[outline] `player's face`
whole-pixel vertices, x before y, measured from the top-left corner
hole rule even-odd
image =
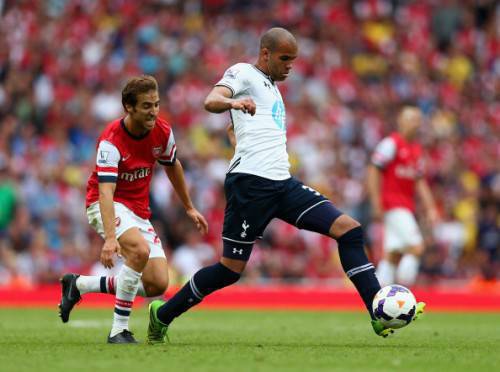
[[[422,123],[422,115],[418,112],[417,112],[408,119],[409,121],[409,138],[413,139],[417,136]]]
[[[159,105],[160,101],[158,92],[154,90],[145,93],[137,95],[137,102],[135,107],[131,107],[128,111],[133,123],[146,131],[154,128],[155,124],[159,111]]]
[[[291,41],[279,44],[277,49],[274,51],[269,51],[267,56],[268,70],[270,76],[273,80],[277,81],[281,81],[285,80],[288,76],[292,67],[292,65],[297,56],[298,50],[296,43]]]

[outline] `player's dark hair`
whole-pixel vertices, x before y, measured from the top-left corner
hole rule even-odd
[[[287,40],[293,40],[295,43],[295,37],[287,30],[283,28],[279,27],[275,27],[270,29],[264,33],[260,40],[260,49],[266,48],[272,51],[276,50],[280,42]]]
[[[134,107],[137,103],[137,96],[151,91],[158,91],[158,84],[156,80],[153,76],[147,75],[141,75],[129,79],[126,84],[122,91],[122,104],[125,110],[127,104]]]

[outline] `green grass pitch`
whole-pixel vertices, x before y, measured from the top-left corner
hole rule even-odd
[[[76,308],[68,324],[61,324],[55,310],[43,309],[0,309],[0,371],[144,371],[218,371],[400,371],[466,371],[470,372],[498,370],[500,363],[500,314],[468,313],[429,313],[421,320],[400,331],[391,339],[383,339],[374,335],[366,315],[360,312],[238,311],[199,310],[188,313],[173,323],[169,332],[170,344],[159,346],[144,345],[147,316],[146,308],[134,310],[130,327],[142,344],[136,345],[107,345],[105,341],[111,324],[112,310]]]

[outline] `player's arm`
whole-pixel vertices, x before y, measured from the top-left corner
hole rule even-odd
[[[231,123],[227,126],[226,130],[229,140],[230,143],[233,147],[234,149],[236,146],[236,139],[234,131],[234,125],[235,124]]]
[[[396,153],[396,145],[394,141],[391,137],[385,137],[376,147],[371,158],[371,163],[367,171],[367,187],[372,209],[372,215],[375,220],[380,220],[383,216],[383,209],[381,201],[381,181],[383,169],[394,160]]]
[[[423,204],[426,211],[427,217],[430,223],[433,224],[437,222],[439,218],[434,199],[432,193],[428,184],[424,177],[420,177],[416,182],[416,190],[419,197]]]
[[[115,253],[120,254],[120,247],[116,237],[115,226],[115,218],[113,198],[116,187],[116,183],[112,182],[99,182],[99,204],[105,237],[105,241],[101,253],[101,262],[106,268],[110,268],[114,266],[113,257]]]
[[[121,158],[120,152],[115,145],[103,139],[99,144],[97,152],[96,167],[98,178],[99,206],[104,230],[105,240],[101,253],[100,261],[107,268],[113,267],[113,257],[115,253],[120,253],[120,247],[116,237],[115,226],[115,217],[113,200],[118,176],[118,165]]]
[[[200,212],[195,209],[190,198],[187,185],[185,181],[184,173],[182,165],[178,159],[175,160],[172,165],[165,166],[164,168],[167,175],[177,195],[181,201],[185,209],[187,214],[193,221],[197,227],[200,232],[204,234],[208,231],[208,223]]]
[[[380,189],[381,171],[375,164],[369,164],[367,172],[367,189],[372,209],[372,215],[375,220],[381,220],[383,213],[380,194],[381,195]]]
[[[235,99],[231,98],[233,94],[232,90],[226,86],[218,85],[213,88],[207,96],[204,102],[204,108],[208,111],[212,113],[221,113],[230,109],[239,110],[245,113],[249,113],[251,116],[255,115],[256,110],[256,106],[254,102],[251,98],[247,98]]]

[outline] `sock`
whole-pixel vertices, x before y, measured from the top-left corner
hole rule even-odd
[[[114,314],[113,324],[110,335],[112,337],[121,332],[125,329],[129,329],[128,323],[133,304],[138,288],[142,274],[125,265],[123,265],[117,279]]]
[[[115,294],[116,282],[116,276],[86,276],[80,275],[76,281],[76,285],[81,295],[88,293],[104,293]],[[142,281],[141,281],[138,288],[137,295],[143,297],[147,297]]]
[[[238,281],[241,275],[229,269],[220,263],[200,269],[171,299],[159,308],[157,314],[160,321],[165,324],[168,325],[177,317],[202,301],[203,298],[209,294],[232,284]]]
[[[378,263],[376,274],[382,286],[386,286],[395,283],[395,280],[396,266],[392,263],[385,259],[383,259]]]
[[[414,285],[418,274],[419,265],[419,261],[418,257],[412,254],[406,253],[401,259],[398,266],[396,276],[399,283],[405,286],[410,286]]]
[[[369,262],[364,249],[363,235],[361,226],[357,226],[337,239],[340,259],[344,270],[349,278],[355,286],[358,292],[362,298],[369,312],[370,316],[374,319],[372,308],[372,303],[374,296],[381,288],[376,276],[373,264]]]

